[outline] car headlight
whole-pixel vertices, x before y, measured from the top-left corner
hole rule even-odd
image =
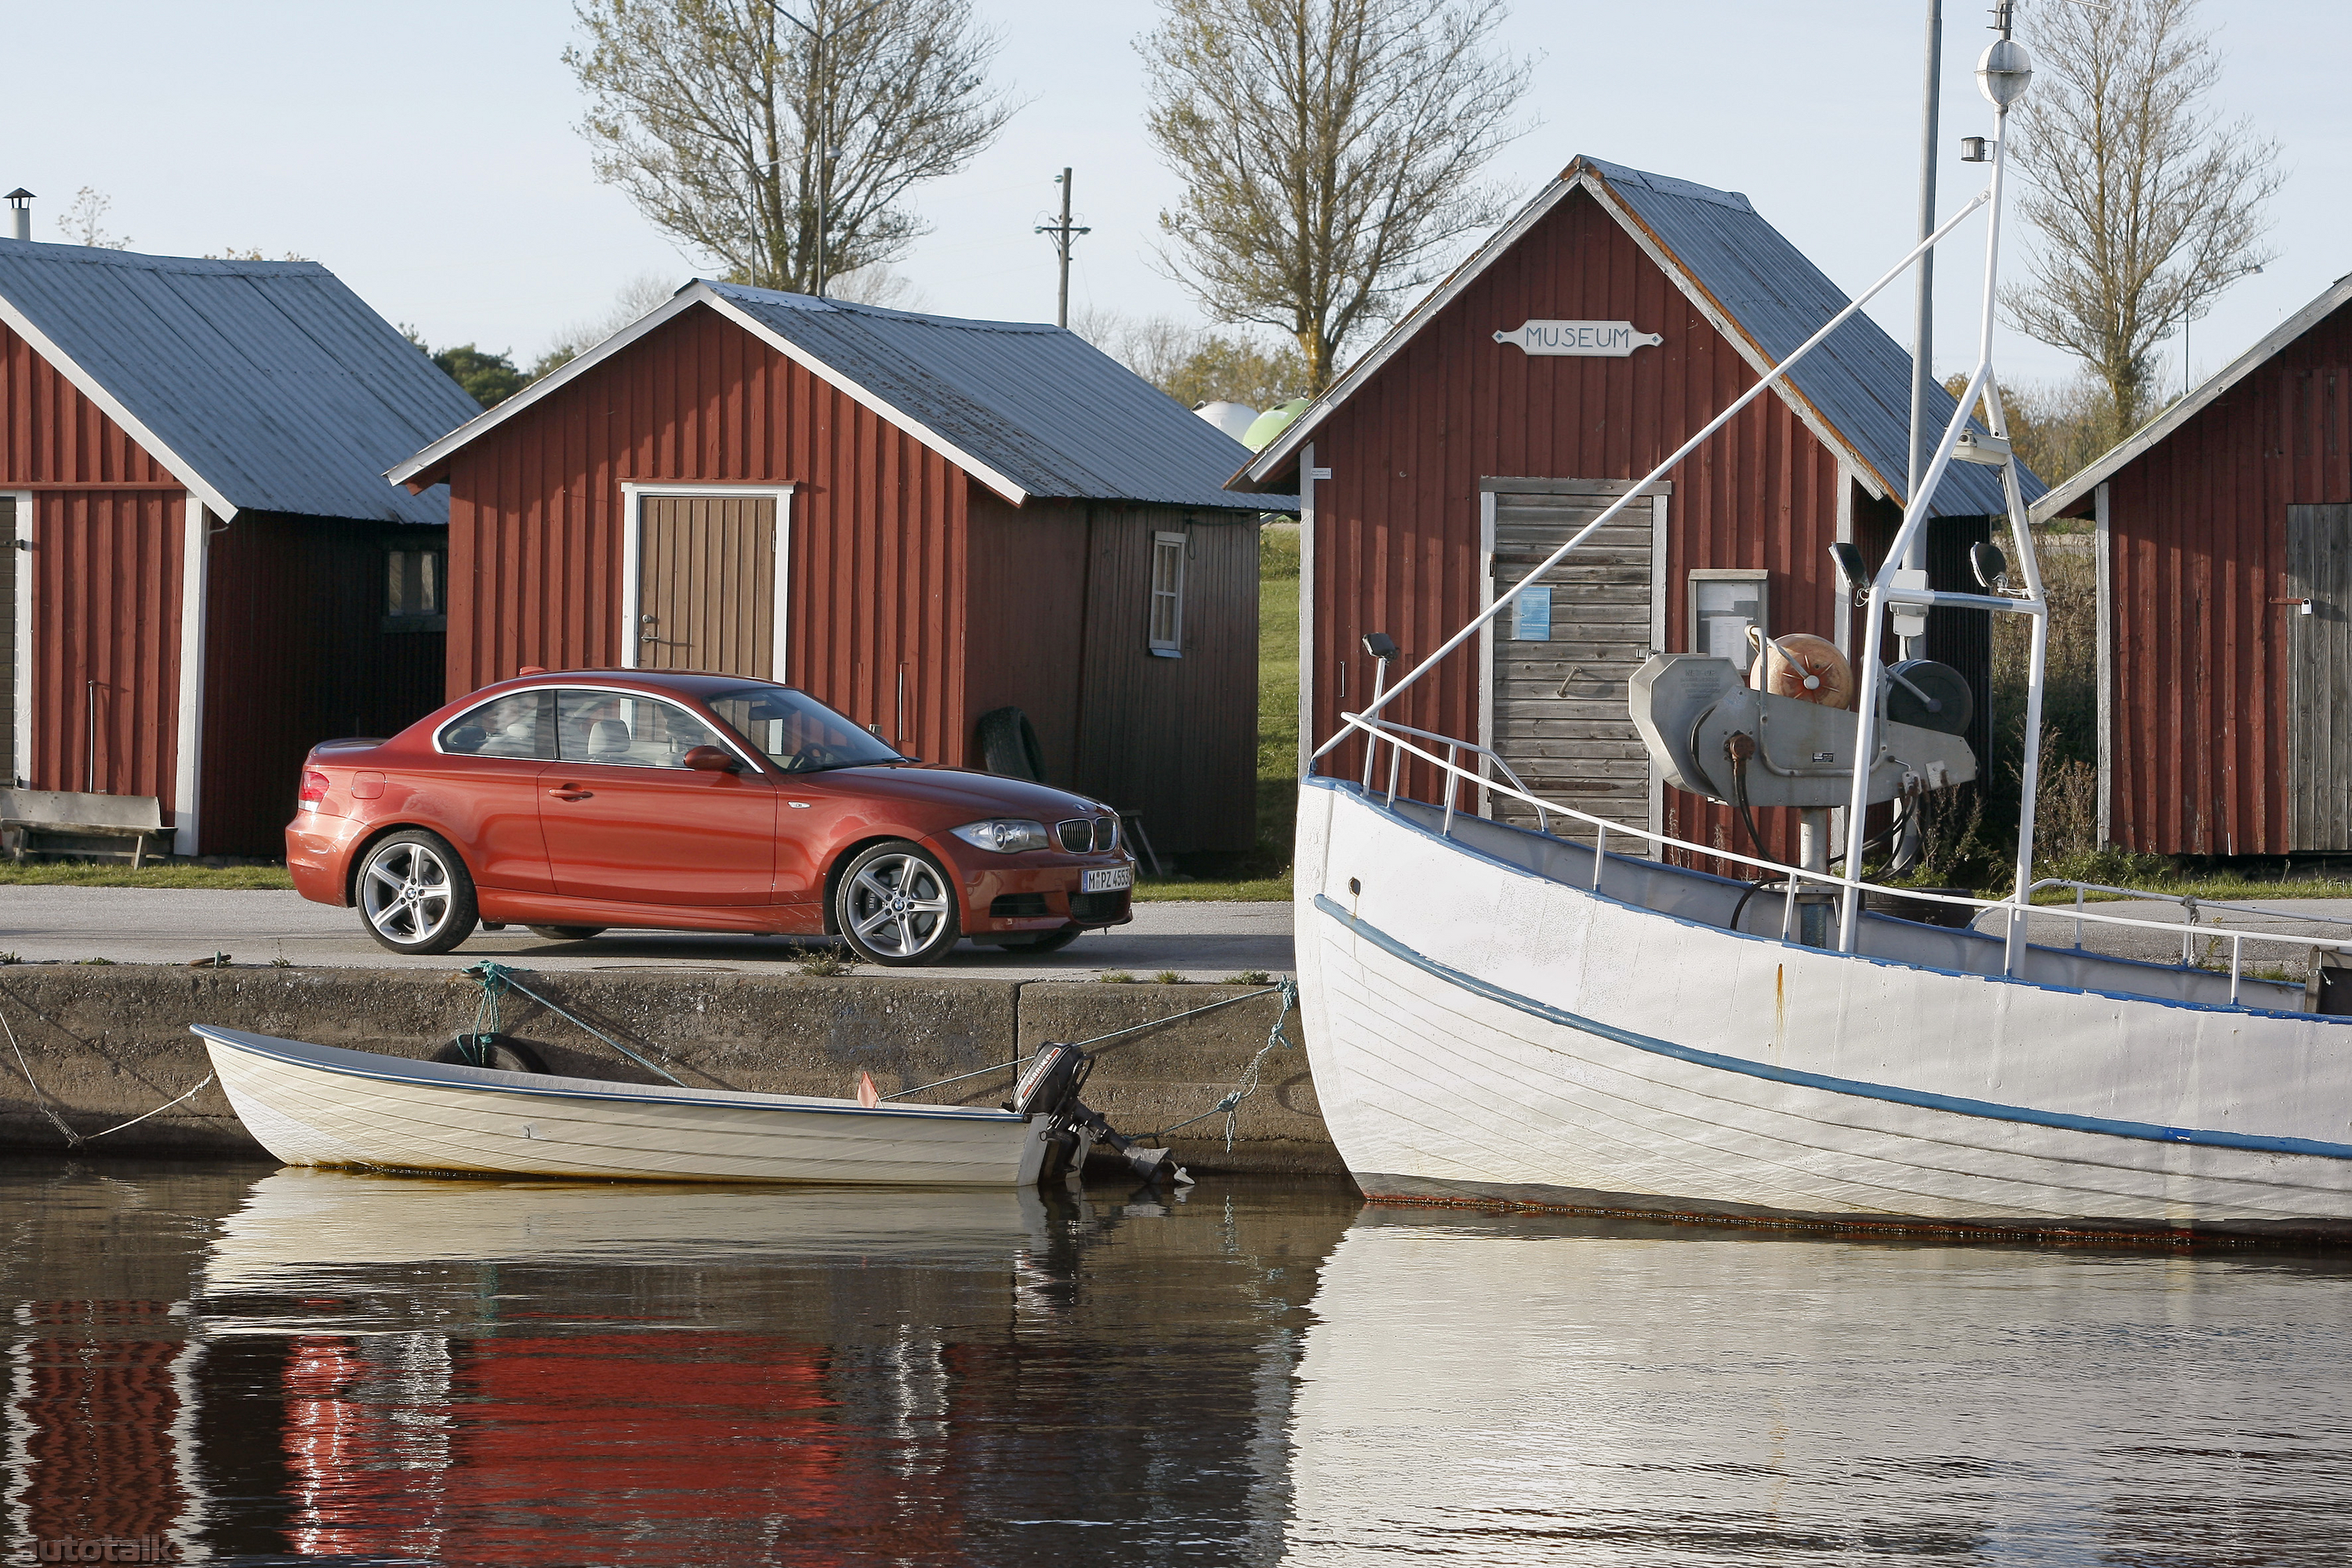
[[[1021,819],[990,819],[952,828],[954,836],[978,847],[1000,853],[1011,853],[1048,848],[1050,844],[1046,827],[1041,822]]]

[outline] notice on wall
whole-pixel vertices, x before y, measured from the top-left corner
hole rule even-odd
[[[1514,640],[1534,640],[1548,641],[1551,639],[1552,589],[1548,586],[1531,586],[1523,590],[1514,604]]]
[[[1494,332],[1496,342],[1517,345],[1529,356],[1628,357],[1636,348],[1662,344],[1662,334],[1639,332],[1630,321],[1529,320],[1515,330]]]

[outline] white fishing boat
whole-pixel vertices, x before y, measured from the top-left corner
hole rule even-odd
[[[1017,1186],[1034,1184],[1084,1150],[1067,1130],[1072,1120],[1092,1115],[1076,1104],[1071,1074],[1025,1074],[1017,1099],[1024,1110],[815,1098],[599,1080],[358,1051],[197,1025],[227,1098],[247,1129],[272,1155],[291,1165],[614,1179]]]
[[[2227,972],[2131,962],[2027,941],[2047,608],[1991,366],[2006,111],[2032,75],[2021,47],[2004,35],[1978,68],[1994,118],[1990,184],[1959,214],[1467,626],[1327,738],[1317,757],[1360,735],[1368,752],[1360,777],[1308,776],[1302,787],[1296,860],[1297,964],[1318,1101],[1346,1164],[1369,1196],[1834,1224],[2352,1236],[2352,1020],[2305,1010],[2305,988],[2252,977],[2245,964],[2279,933],[2220,925],[2199,932],[2230,957]],[[1655,655],[1631,684],[1632,715],[1660,773],[1674,784],[1737,807],[1790,806],[1803,815],[1797,868],[1621,824],[1532,795],[1492,750],[1381,718],[1381,711],[1757,397],[1979,207],[1990,210],[1978,364],[1880,567],[1840,557],[1867,610],[1866,641],[1851,667],[1819,639],[1771,639],[1751,690],[1727,658]],[[1930,606],[2027,616],[2032,649],[2015,890],[2003,902],[1908,892],[1906,899],[1999,910],[1996,935],[1895,918],[1869,909],[1870,884],[1830,868],[1831,808],[1843,808],[1843,866],[1863,868],[1870,808],[1966,783],[1979,767],[1947,700],[1956,671],[1880,658],[1889,612],[1920,618]],[[1979,556],[1980,595],[1933,590],[1905,561],[1955,459],[1999,468],[2022,586],[2011,589],[1997,553]],[[1443,784],[1428,802],[1399,795],[1400,763]],[[1759,881],[1737,881],[1671,863],[1702,858],[1752,868]],[[1534,809],[1534,830],[1477,815],[1507,799]],[[1980,394],[1992,418],[1990,441],[1967,427]],[[2085,925],[2151,925],[2089,910]]]

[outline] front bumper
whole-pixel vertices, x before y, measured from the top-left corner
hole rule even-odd
[[[1003,858],[1001,865],[981,866],[959,857],[952,860],[963,895],[963,929],[966,935],[1053,931],[1075,925],[1088,929],[1124,924],[1131,921],[1133,862],[1121,855],[1077,858],[1040,853]],[[1129,870],[1129,888],[1091,894],[1081,892],[1084,871],[1124,867]]]

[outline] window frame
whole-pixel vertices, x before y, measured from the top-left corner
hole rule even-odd
[[[386,633],[434,632],[446,630],[448,588],[447,567],[449,552],[446,545],[422,545],[396,542],[385,545],[383,552],[384,572],[379,581],[380,630]],[[410,575],[399,563],[415,557],[420,563],[412,579],[429,595],[433,609],[398,612],[394,608],[392,574],[402,569],[404,580]]]
[[[1191,539],[1188,531],[1157,530],[1152,533],[1147,602],[1147,647],[1150,655],[1160,658],[1182,658],[1184,589]],[[1162,588],[1160,566],[1164,558],[1173,561],[1173,586]],[[1169,637],[1159,636],[1160,613],[1163,598],[1169,605]]]

